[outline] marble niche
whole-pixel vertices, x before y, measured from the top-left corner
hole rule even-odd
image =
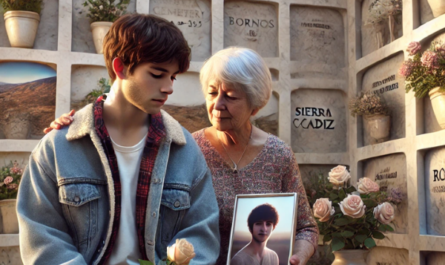
[[[385,247],[375,247],[370,250],[366,260],[367,265],[399,265],[408,264],[409,256],[409,252],[405,249],[401,249]]]
[[[268,4],[260,2],[251,3],[246,1],[225,1],[224,6],[224,47],[234,46],[238,46],[250,48],[258,52],[261,56],[266,58],[271,57],[278,57],[278,23],[277,6],[272,4]]]
[[[390,109],[391,124],[389,141],[390,140],[405,138],[405,82],[403,77],[398,74],[398,70],[404,59],[403,53],[399,53],[393,57],[378,63],[368,69],[363,75],[361,91],[363,92],[372,91],[383,97]],[[369,129],[363,118],[359,118],[357,125],[359,126],[358,131],[364,133],[358,137],[358,146],[364,146],[376,143],[376,140],[369,136]]]
[[[445,147],[439,147],[441,148],[436,148],[429,151],[425,154],[425,173],[424,171],[425,185],[426,211],[427,234],[434,235],[445,236],[445,228],[443,224],[443,221],[445,214]]]
[[[108,73],[105,67],[97,66],[77,65],[73,65],[71,73],[71,109],[79,109],[86,105],[86,102],[82,102],[85,98],[86,95],[96,89],[100,89],[98,83],[101,78],[106,78],[104,79],[110,80]]]
[[[408,217],[407,182],[407,176],[406,172],[407,168],[406,163],[406,156],[399,153],[370,159],[360,162],[362,163],[363,173],[362,177],[367,177],[375,181],[379,184],[381,191],[386,191],[389,195],[392,189],[398,190],[403,197],[402,203],[394,207],[395,211],[395,218],[393,222],[395,233],[404,234],[408,233],[407,227]]]
[[[192,61],[203,61],[210,57],[211,53],[211,42],[210,38],[211,22],[211,15],[210,0],[150,0],[150,13],[164,18],[173,23],[180,29],[187,40],[192,52]]]
[[[340,11],[334,9],[291,5],[290,13],[290,54],[291,60],[298,62],[291,68],[291,78],[296,78],[319,77],[340,79],[346,78],[345,59],[345,39],[344,18]]]
[[[308,89],[299,89],[292,92],[291,97],[291,138],[292,136],[291,146],[294,152],[299,153],[341,153],[346,151],[346,95],[342,92],[338,90]]]

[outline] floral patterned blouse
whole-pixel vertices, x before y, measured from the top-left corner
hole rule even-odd
[[[195,140],[200,147],[210,169],[213,177],[213,183],[220,212],[220,217],[219,221],[221,240],[221,249],[220,256],[217,262],[218,265],[226,264],[228,251],[235,199],[236,194],[282,193],[289,192],[296,192],[298,195],[297,229],[296,240],[308,240],[316,249],[318,242],[318,228],[315,220],[313,217],[305,192],[301,178],[299,168],[295,157],[290,147],[276,136],[269,134],[268,138],[263,148],[257,157],[246,166],[234,173],[232,168],[228,165],[217,151],[205,137],[204,128],[192,134]]]

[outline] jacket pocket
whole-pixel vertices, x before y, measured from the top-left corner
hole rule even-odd
[[[168,244],[171,240],[176,234],[179,230],[181,226],[182,220],[186,212],[190,207],[190,195],[188,191],[179,189],[164,189],[162,194],[161,205],[161,218],[160,222],[161,228],[161,242]]]
[[[62,209],[64,214],[74,241],[80,253],[83,253],[87,251],[91,240],[96,234],[98,230],[98,199],[101,197],[100,190],[97,183],[92,184],[83,182],[81,178],[76,182],[59,183],[59,201],[62,205]]]

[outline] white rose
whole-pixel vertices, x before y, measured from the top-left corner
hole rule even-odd
[[[329,171],[329,176],[328,178],[331,183],[335,185],[341,185],[348,181],[351,177],[348,171],[345,166],[338,165],[337,167],[331,169],[330,173]]]
[[[373,192],[378,192],[380,188],[378,184],[369,178],[365,177],[360,179],[357,187],[358,191],[362,194],[367,194]]]
[[[176,239],[176,243],[169,247],[167,247],[167,257],[170,261],[174,261],[177,265],[188,265],[189,263],[195,256],[193,245],[190,243],[185,239]]]
[[[380,204],[376,207],[375,207],[373,212],[374,214],[374,216],[380,223],[385,224],[389,224],[394,218],[394,210],[393,206],[389,203],[387,202],[383,202],[385,203]]]
[[[332,202],[329,199],[325,198],[319,198],[321,199],[317,199],[313,206],[314,212],[314,216],[319,219],[320,222],[325,222],[329,220],[331,215],[335,214],[335,210],[332,206]]]
[[[339,203],[340,207],[340,208],[343,213],[344,214],[353,218],[358,218],[362,217],[365,213],[366,206],[364,204],[360,196],[356,195],[353,195],[349,194],[343,201]]]

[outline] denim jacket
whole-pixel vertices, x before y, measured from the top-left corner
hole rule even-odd
[[[94,121],[92,104],[77,112],[71,126],[50,133],[41,140],[30,156],[29,164],[24,172],[19,189],[17,207],[20,229],[20,249],[24,264],[97,264],[103,255],[110,240],[114,215],[114,186],[108,161],[94,128]],[[194,245],[196,256],[190,264],[214,264],[219,254],[220,242],[218,223],[218,208],[212,184],[211,174],[202,153],[190,134],[179,123],[163,111],[162,116],[167,135],[161,143],[152,173],[150,189],[147,203],[145,233],[146,251],[148,259],[158,264],[161,259],[166,257],[166,248],[180,238],[185,238]]]

